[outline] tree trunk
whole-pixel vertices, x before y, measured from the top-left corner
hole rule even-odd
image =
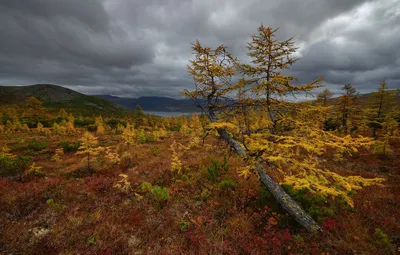
[[[260,181],[263,183],[275,199],[289,215],[293,217],[299,224],[308,230],[313,232],[321,230],[320,226],[281,188],[264,170],[261,163],[257,162],[256,165],[256,169],[258,173]],[[242,157],[246,157],[247,155],[246,151],[242,147],[225,129],[218,129],[219,135],[228,142],[231,147]]]

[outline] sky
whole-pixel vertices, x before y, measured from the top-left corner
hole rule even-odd
[[[377,0],[373,1],[353,0],[163,0],[0,0],[0,85],[27,85],[39,83],[58,84],[86,94],[107,94],[125,97],[156,96],[180,97],[179,91],[194,88],[194,84],[185,67],[192,58],[191,43],[199,40],[203,46],[215,47],[223,43],[241,61],[248,61],[246,45],[261,24],[279,28],[277,38],[281,40],[294,37],[298,50],[295,55],[300,59],[290,69],[290,74],[296,75],[301,83],[307,83],[320,76],[324,77],[324,85],[338,95],[343,84],[350,83],[361,93],[367,93],[377,89],[381,80],[385,78],[389,88],[400,88],[400,0]]]

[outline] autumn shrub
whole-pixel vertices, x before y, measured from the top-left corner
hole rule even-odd
[[[116,184],[113,186],[118,189],[122,192],[124,193],[128,193],[132,190],[130,182],[128,180],[128,176],[125,174],[120,174],[119,176],[121,177],[120,181]]]
[[[62,141],[61,143],[60,141],[60,146],[62,147],[64,152],[66,153],[70,152],[74,152],[78,151],[79,147],[81,146],[81,142],[79,141],[74,142]]]
[[[34,177],[35,179],[35,177],[40,178],[45,177],[45,173],[42,171],[42,167],[34,165],[36,164],[34,162],[33,164],[29,166],[28,170],[26,172],[26,176],[30,177]]]
[[[282,188],[297,202],[304,208],[306,212],[318,222],[320,223],[324,221],[325,219],[334,215],[338,207],[341,204],[346,205],[340,199],[334,203],[334,201],[328,201],[328,198],[320,195],[315,194],[311,194],[307,189],[294,190],[290,185],[282,184]]]
[[[381,247],[387,251],[393,250],[392,249],[392,245],[391,241],[389,237],[382,229],[376,227],[374,235],[376,243]]]
[[[145,182],[141,184],[141,186],[142,192],[151,194],[156,201],[157,201],[159,206],[162,208],[165,204],[170,198],[169,190],[165,187],[155,186],[154,187],[151,183]]]
[[[74,122],[74,126],[77,127],[85,127],[89,125],[93,125],[95,122],[94,120],[90,119],[75,119]]]
[[[177,224],[179,228],[181,231],[185,231],[190,225],[190,222],[183,219],[181,219]]]
[[[150,148],[149,146],[150,154],[154,156],[158,156],[159,155],[161,151],[159,147],[153,146],[151,146]]]
[[[151,183],[147,182],[143,182],[141,185],[141,188],[142,192],[147,193],[147,192],[151,192],[152,187]]]
[[[153,137],[145,137],[144,141],[142,142],[145,143],[152,143],[156,141],[157,140]]]
[[[163,206],[165,203],[170,197],[168,189],[166,187],[154,186],[153,185],[152,192],[152,193],[157,202],[161,205],[159,206]]]
[[[218,185],[218,189],[223,190],[233,189],[236,188],[237,184],[236,183],[233,179],[229,178],[222,180]]]
[[[48,141],[44,140],[45,141],[39,141],[34,138],[29,142],[28,147],[28,149],[30,149],[34,151],[39,151],[44,149],[47,148],[48,144]]]
[[[63,206],[59,203],[55,202],[54,199],[50,199],[46,200],[46,203],[48,207],[53,209],[57,211],[59,211],[63,209]]]
[[[206,201],[211,195],[211,191],[210,191],[207,189],[203,189],[203,190],[200,195],[199,198],[199,200]]]
[[[337,129],[338,127],[337,121],[331,117],[327,119],[324,122],[324,130],[327,131],[333,131]]]
[[[109,126],[113,129],[117,128],[118,125],[126,126],[126,122],[122,121],[118,119],[110,119],[106,121],[105,120],[105,124]]]
[[[214,182],[217,181],[218,178],[223,175],[226,174],[229,169],[229,166],[228,161],[226,155],[222,161],[221,161],[217,159],[211,159],[211,165],[210,165],[206,167],[207,173],[207,177],[210,181]]]
[[[9,176],[14,176],[23,173],[31,163],[33,159],[29,156],[19,155],[14,155],[0,154],[0,176],[4,177]]]

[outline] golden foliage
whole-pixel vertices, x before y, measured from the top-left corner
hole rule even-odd
[[[332,94],[328,89],[320,94],[317,106],[310,103],[297,103],[288,101],[286,97],[301,92],[306,93],[321,86],[322,77],[306,84],[295,84],[296,77],[283,75],[282,71],[297,61],[292,56],[295,51],[293,37],[279,42],[274,35],[279,30],[261,25],[248,46],[248,55],[251,59],[251,64],[241,64],[229,53],[223,44],[215,49],[200,46],[198,40],[192,47],[194,57],[187,68],[196,85],[195,91],[183,91],[184,95],[195,100],[211,122],[207,129],[220,131],[224,128],[238,143],[235,147],[246,151],[248,166],[237,169],[239,175],[248,178],[256,162],[267,162],[270,171],[277,171],[284,177],[284,181],[293,185],[298,181],[300,186],[334,196],[343,196],[350,205],[352,203],[346,192],[350,189],[359,189],[365,186],[382,183],[383,179],[365,179],[361,177],[344,177],[320,166],[319,159],[333,151],[334,159],[342,160],[348,155],[358,153],[359,148],[372,146],[372,139],[359,136],[343,136],[325,130],[325,122],[332,113],[332,107],[327,103]],[[358,113],[356,90],[350,85],[344,85],[345,94],[339,99],[337,114],[343,130],[346,132],[360,121],[355,117]],[[243,75],[236,83],[232,83],[232,77],[239,74]],[[236,93],[237,97],[230,101],[224,99]]]
[[[55,163],[60,163],[61,161],[61,156],[65,155],[64,154],[63,148],[59,148],[57,149],[56,149],[55,153],[52,157],[51,160],[57,162]]]
[[[129,147],[133,144],[135,143],[136,135],[136,131],[134,127],[134,126],[129,123],[128,123],[125,128],[124,127],[122,133],[121,137],[125,140],[125,142],[128,146]],[[121,128],[122,126],[118,127]]]
[[[120,174],[121,180],[119,180],[117,184],[116,184],[113,186],[121,191],[121,192],[128,193],[132,191],[132,188],[130,182],[128,180],[128,176],[125,174]]]
[[[174,140],[170,147],[171,153],[172,151],[171,162],[171,170],[172,172],[176,172],[179,174],[181,174],[182,168],[182,163],[179,157],[177,150],[177,144],[175,140]]]

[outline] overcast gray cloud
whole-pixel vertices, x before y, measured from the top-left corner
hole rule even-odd
[[[87,94],[108,94],[126,96],[160,95],[178,97],[181,89],[194,87],[184,68],[191,56],[191,43],[198,39],[203,45],[214,46],[224,43],[239,59],[246,60],[246,44],[261,23],[280,28],[277,37],[283,39],[294,36],[299,50],[297,54],[301,59],[290,69],[303,83],[321,76],[325,77],[325,85],[338,94],[343,83],[351,83],[361,92],[375,91],[381,79],[386,79],[390,88],[400,88],[400,0],[394,0],[317,0],[135,0],[0,0],[0,85],[25,85],[37,83],[55,83]]]

